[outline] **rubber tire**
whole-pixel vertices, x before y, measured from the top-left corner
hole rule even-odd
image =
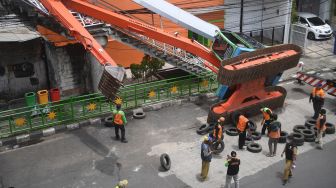
[[[280,134],[279,143],[286,143],[287,140],[288,132],[284,131],[281,131]]]
[[[316,122],[317,121],[313,119],[309,119],[311,120],[307,120],[305,123],[305,126],[310,129],[311,127],[315,126]]]
[[[306,130],[300,130],[300,133],[304,136],[305,140],[307,138],[314,138],[315,136],[315,132],[313,130],[309,129],[304,129]]]
[[[146,117],[146,113],[144,112],[135,112],[137,113],[133,113],[133,118],[136,119],[144,119]]]
[[[223,141],[222,140],[218,143],[219,142],[216,142],[212,144],[211,143],[211,148],[214,154],[218,154],[222,152],[223,152],[223,151],[225,147],[225,145]],[[219,145],[221,146],[220,149],[217,149]],[[216,148],[214,147],[216,143],[217,147]]]
[[[331,123],[327,122],[326,124],[326,128],[325,133],[328,134],[334,134],[335,132],[335,125]]]
[[[315,36],[313,32],[309,32],[307,36],[307,38],[311,40],[315,40]]]
[[[304,142],[304,138],[303,134],[295,132],[292,133],[288,136],[291,137],[295,145],[296,144],[297,146],[301,146],[302,145],[300,144]]]
[[[225,131],[227,135],[232,136],[238,136],[239,134],[238,130],[236,129],[238,128],[229,128]]]
[[[249,143],[247,146],[247,150],[253,153],[258,153],[262,151],[262,148],[260,144],[256,143]]]
[[[103,124],[107,127],[113,127],[114,125],[112,119],[114,117],[110,116],[108,118],[107,116],[104,120],[105,123]]]
[[[293,131],[299,133],[301,133],[301,130],[307,130],[307,127],[303,125],[296,125],[295,127],[294,125]]]
[[[315,138],[313,137],[311,138],[304,138],[304,141],[307,142],[315,142]]]
[[[261,133],[256,131],[252,133],[252,136],[253,140],[260,140],[261,138]]]
[[[202,135],[208,134],[207,133],[209,128],[209,124],[205,124],[201,125],[198,129],[197,131],[196,129],[196,133]]]
[[[170,158],[168,154],[165,153],[161,155],[160,158],[160,163],[163,169],[167,171],[169,170],[171,166],[171,162]]]
[[[253,121],[249,121],[253,124],[253,127],[249,129],[254,132],[255,132],[257,128],[256,122],[255,124]]]

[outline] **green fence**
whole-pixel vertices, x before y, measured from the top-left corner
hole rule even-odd
[[[0,136],[1,138],[29,132],[35,130],[53,126],[75,122],[108,113],[112,111],[114,107],[113,103],[108,101],[105,97],[100,94],[95,93],[76,97],[72,97],[43,106],[39,105],[34,107],[27,107],[9,110],[0,112]],[[196,76],[188,76],[158,81],[142,84],[135,84],[126,86],[120,89],[119,95],[123,102],[123,108],[126,109],[134,108],[140,106],[192,95],[214,91],[219,87],[216,79],[216,75],[209,73],[195,77]]]

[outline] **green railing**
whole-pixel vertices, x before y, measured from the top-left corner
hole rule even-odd
[[[76,97],[71,97],[58,102],[50,103],[45,106],[38,105],[34,107],[26,107],[8,110],[6,111],[0,111],[0,136],[1,138],[29,132],[40,129],[58,125],[71,123],[108,113],[112,111],[114,107],[113,103],[108,101],[105,97],[100,94],[95,93]],[[123,109],[128,109],[159,102],[192,95],[214,91],[219,87],[215,75],[211,73],[207,73],[207,74],[195,76],[188,76],[158,81],[142,84],[135,84],[126,86],[120,89],[119,95],[123,102]]]

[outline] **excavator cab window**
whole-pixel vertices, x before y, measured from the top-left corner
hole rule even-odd
[[[230,44],[227,40],[220,35],[217,35],[214,42],[213,41],[212,48],[213,52],[216,54],[217,58],[221,61],[225,59],[231,58],[234,51],[235,47],[231,45]]]

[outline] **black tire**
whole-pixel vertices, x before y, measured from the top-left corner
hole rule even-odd
[[[288,134],[286,131],[281,131],[280,134],[279,143],[286,143],[287,138]]]
[[[256,143],[249,143],[247,146],[247,150],[253,153],[258,153],[262,151],[262,148],[260,144]]]
[[[316,120],[312,119],[309,119],[311,120],[307,120],[305,123],[305,126],[308,128],[314,127],[316,123]]]
[[[163,169],[165,169],[167,171],[170,169],[171,165],[170,156],[169,158],[168,154],[165,153],[161,155],[160,158],[160,163]]]
[[[256,131],[257,127],[255,123],[252,121],[248,121],[251,123],[251,127],[248,128],[252,131]]]
[[[236,128],[229,128],[226,130],[226,134],[230,136],[238,136],[239,134],[238,129]]]
[[[197,131],[196,129],[197,134],[203,135],[207,134],[209,128],[209,124],[205,124],[201,125],[198,129]]]
[[[144,112],[137,112],[133,113],[134,120],[135,119],[142,119],[146,117],[146,113]]]
[[[295,127],[294,125],[293,131],[299,133],[303,130],[307,130],[307,127],[306,127],[302,125],[296,125]]]
[[[331,123],[327,122],[326,124],[326,128],[325,133],[328,134],[334,134],[335,132],[335,125]]]
[[[315,40],[315,36],[313,32],[309,32],[307,36],[307,38],[311,40]]]
[[[104,119],[105,124],[104,122],[104,125],[107,127],[113,127],[114,125],[113,120],[112,122],[113,117],[111,116],[107,117]]]
[[[313,137],[311,138],[304,138],[304,141],[307,142],[314,142],[315,140],[315,138]]]
[[[222,141],[217,142],[219,141],[215,141],[215,142],[211,144],[211,148],[214,154],[218,154],[222,152],[224,150],[225,146],[224,142],[221,140]]]
[[[289,135],[290,139],[291,137],[292,139],[295,145],[296,144],[297,146],[301,146],[301,142],[302,143],[304,142],[304,138],[303,134],[295,132],[294,132]]]
[[[298,146],[303,146],[304,145],[304,141],[300,142],[296,142],[295,145]]]
[[[309,129],[303,129],[305,130],[300,130],[300,132],[304,137],[305,138],[314,138],[315,136],[315,132],[313,130]]]
[[[256,131],[252,133],[252,136],[253,140],[260,140],[261,138],[261,133]]]

